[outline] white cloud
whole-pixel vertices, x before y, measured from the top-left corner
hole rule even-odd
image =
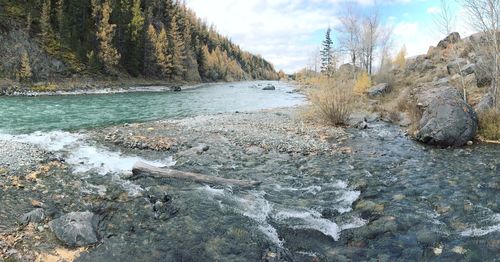
[[[187,5],[191,8],[201,17],[214,24],[220,33],[228,36],[245,50],[261,55],[272,62],[277,69],[284,69],[289,72],[293,72],[306,64],[307,56],[310,52],[311,48],[310,44],[313,33],[319,30],[325,30],[329,25],[334,26],[337,22],[333,14],[334,10],[323,9],[318,5],[303,5],[302,0],[275,0],[271,1],[261,0],[246,1],[234,0],[188,0]]]
[[[441,12],[441,9],[439,7],[433,6],[435,7],[431,7],[427,8],[427,13],[430,14],[437,14]]]
[[[321,39],[317,39],[318,33],[325,31],[328,26],[334,27],[339,22],[335,16],[339,10],[336,5],[347,2],[355,2],[366,8],[375,4],[388,5],[396,4],[404,5],[414,2],[423,2],[428,0],[292,0],[250,0],[246,1],[236,0],[187,0],[187,5],[196,12],[198,16],[215,25],[220,33],[229,37],[245,50],[261,55],[275,65],[276,69],[283,69],[287,72],[293,72],[307,65],[311,59],[311,54],[320,44]],[[427,27],[417,22],[402,21],[410,18],[401,13],[398,17],[392,17],[387,20],[395,25],[394,33],[396,45],[406,45],[410,55],[426,53],[429,46],[436,44],[440,37],[432,37]]]

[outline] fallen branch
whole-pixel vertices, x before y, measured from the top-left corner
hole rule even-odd
[[[132,170],[133,175],[128,179],[138,179],[142,175],[147,175],[158,178],[169,178],[192,181],[199,183],[215,184],[220,185],[233,185],[243,187],[253,187],[257,186],[261,184],[261,182],[255,181],[242,180],[221,178],[222,177],[211,176],[181,171],[170,169],[160,168],[138,161],[134,166]]]

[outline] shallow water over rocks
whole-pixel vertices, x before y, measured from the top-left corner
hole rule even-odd
[[[500,189],[500,147],[496,145],[479,145],[458,149],[439,149],[422,145],[407,138],[399,127],[376,121],[367,130],[347,129],[348,138],[339,145],[347,150],[312,153],[265,150],[231,142],[230,135],[238,132],[228,126],[226,133],[207,134],[186,129],[187,136],[210,147],[206,152],[171,158],[175,152],[152,152],[112,147],[87,135],[62,132],[10,136],[9,140],[42,144],[48,141],[54,148],[44,146],[67,160],[71,172],[56,172],[44,181],[49,197],[44,192],[32,191],[29,197],[47,199],[46,205],[52,205],[65,213],[90,210],[102,215],[99,237],[101,244],[82,254],[78,261],[310,261],[377,260],[381,261],[442,260],[494,261],[500,250],[500,212],[498,196]],[[137,160],[147,160],[158,165],[172,165],[177,169],[218,176],[263,181],[261,186],[248,190],[231,187],[218,187],[164,179],[143,178],[132,182],[126,180],[130,163]],[[25,192],[0,189],[0,199],[14,214],[13,204],[27,198]],[[92,161],[81,156],[90,148],[102,159]],[[20,211],[29,211],[28,207],[19,204]],[[126,160],[121,162],[106,159]]]

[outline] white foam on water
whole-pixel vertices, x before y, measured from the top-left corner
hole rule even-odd
[[[290,210],[286,211],[281,211],[276,214],[274,218],[282,222],[286,222],[292,224],[292,228],[301,229],[311,229],[316,230],[324,234],[332,237],[335,241],[339,240],[340,229],[337,224],[325,218],[321,218],[321,214],[317,212],[309,210],[305,211],[299,211]]]
[[[359,197],[361,193],[360,191],[344,191],[341,196],[340,201],[341,207],[337,207],[336,210],[343,214],[344,213],[350,212],[352,209],[352,205]]]
[[[141,161],[158,167],[162,167],[175,165],[175,162],[170,158],[160,161],[149,161],[137,156],[130,156],[124,155],[119,152],[111,151],[103,147],[96,146],[89,143],[86,136],[82,134],[59,131],[54,131],[50,132],[36,132],[31,134],[17,135],[0,134],[0,140],[12,141],[31,144],[35,145],[44,150],[64,155],[65,162],[71,166],[76,173],[83,173],[91,171],[95,172],[101,175],[114,174],[113,180],[119,184],[132,195],[137,195],[143,190],[139,186],[128,181],[121,179],[119,175],[126,175],[131,174],[132,168],[136,162]]]
[[[273,205],[263,197],[267,194],[263,191],[254,191],[242,196],[237,196],[226,190],[222,189],[216,189],[209,186],[205,186],[198,189],[207,193],[213,200],[222,197],[230,201],[219,201],[219,203],[223,208],[227,208],[236,212],[255,221],[259,230],[271,241],[276,245],[280,247],[283,247],[284,242],[280,239],[276,229],[267,221],[273,209]],[[230,206],[227,206],[228,202]]]
[[[477,227],[467,229],[461,232],[460,235],[470,237],[475,237],[482,236],[495,232],[500,232],[500,214],[496,213],[491,217],[489,218],[490,222],[495,224],[493,225],[482,227],[477,228]],[[487,221],[483,221],[481,222],[485,222]]]

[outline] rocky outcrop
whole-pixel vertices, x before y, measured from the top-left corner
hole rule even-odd
[[[437,46],[439,48],[445,49],[449,47],[449,46],[458,42],[461,41],[461,38],[459,33],[455,32],[453,32],[444,39],[439,42]]]
[[[468,64],[467,60],[462,58],[458,58],[448,63],[447,68],[448,74],[452,75],[459,74]]]
[[[462,146],[474,138],[478,128],[478,118],[475,112],[462,98],[458,90],[452,87],[440,87],[428,90],[418,97],[419,105],[425,110],[419,124],[419,129],[416,134],[416,139],[426,144],[445,146]]]
[[[14,29],[0,34],[0,68],[3,68],[4,75],[11,78],[16,78],[16,74],[20,66],[22,54],[26,52],[28,54],[33,75],[33,78],[37,80],[43,80],[47,79],[51,76],[58,75],[63,75],[68,72],[65,64],[59,60],[47,54],[36,41],[31,38],[27,33],[19,29]]]
[[[367,95],[372,98],[379,97],[390,92],[391,90],[390,85],[386,83],[382,83],[372,87],[366,91]]]
[[[63,242],[68,246],[72,247],[92,245],[98,242],[97,227],[99,217],[90,212],[72,212],[50,222],[49,223],[49,228],[53,231],[57,238]]]

